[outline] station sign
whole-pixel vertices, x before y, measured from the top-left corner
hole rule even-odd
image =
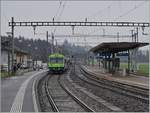
[[[117,53],[117,56],[129,56],[129,53]]]
[[[111,53],[99,53],[99,56],[111,56]]]

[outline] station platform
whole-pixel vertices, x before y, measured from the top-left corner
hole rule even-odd
[[[113,74],[113,75],[108,73],[104,73],[98,66],[82,66],[83,69],[87,72],[91,74],[96,76],[97,77],[102,77],[109,80],[118,82],[126,84],[135,86],[140,87],[145,89],[149,89],[149,77],[139,76],[131,74],[126,76],[119,75],[117,74]]]

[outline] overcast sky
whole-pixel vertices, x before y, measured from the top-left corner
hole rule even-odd
[[[61,1],[63,2],[57,1],[24,1],[20,2],[16,1],[1,1],[1,33],[2,35],[6,35],[6,31],[7,32],[12,30],[8,27],[8,21],[10,21],[12,16],[13,18],[14,16],[15,21],[52,21],[52,18],[55,17],[55,20],[64,21],[85,21],[85,18],[87,18],[87,21],[119,21],[142,22],[150,22],[150,2],[146,1],[106,1],[108,2],[100,1]],[[130,35],[131,30],[135,29],[134,28],[100,27],[75,27],[75,31],[73,31],[77,34],[87,34],[89,33],[94,34],[98,34],[102,35],[103,33],[103,29],[105,29],[105,34],[114,35],[116,35],[118,31],[120,35]],[[20,36],[24,36],[26,38],[32,38],[36,39],[40,38],[42,39],[46,39],[46,35],[45,34],[41,35],[38,35],[34,36],[32,27],[15,27],[15,35],[17,38],[20,34]],[[48,30],[50,34],[56,29],[55,35],[56,34],[68,34],[68,35],[72,34],[72,30],[71,27],[37,27],[36,29],[36,33],[46,33]],[[104,42],[113,41],[118,41],[115,39],[110,38],[94,37],[90,37],[86,38],[87,45],[88,44],[94,46],[100,43]],[[84,39],[83,37],[77,38],[66,38],[69,41],[76,44],[80,44],[84,45]],[[139,30],[139,40],[142,42],[148,42],[149,40],[149,36],[145,36],[141,35],[141,27]],[[62,43],[65,38],[56,38],[58,43]],[[131,39],[127,38],[125,39],[120,39],[120,41],[131,41]],[[148,32],[148,29],[145,29],[145,32]]]

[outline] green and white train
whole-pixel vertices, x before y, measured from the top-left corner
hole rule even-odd
[[[55,54],[51,54],[47,57],[49,57],[48,67],[50,72],[55,73],[62,73],[63,72],[68,68],[69,62],[65,57],[63,54],[57,53],[53,53]]]

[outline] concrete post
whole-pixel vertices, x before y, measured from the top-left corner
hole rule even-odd
[[[128,49],[128,73],[130,73],[130,51]]]
[[[12,67],[11,65],[12,75],[14,71],[14,69],[13,71],[14,61],[14,18],[13,16],[11,21],[12,23],[11,31],[12,33]]]
[[[48,30],[46,33],[47,46],[47,67],[48,65],[49,57],[48,56],[49,52],[48,54],[49,49],[48,44]]]
[[[51,52],[53,55],[54,51],[54,34],[52,32],[52,45]]]

